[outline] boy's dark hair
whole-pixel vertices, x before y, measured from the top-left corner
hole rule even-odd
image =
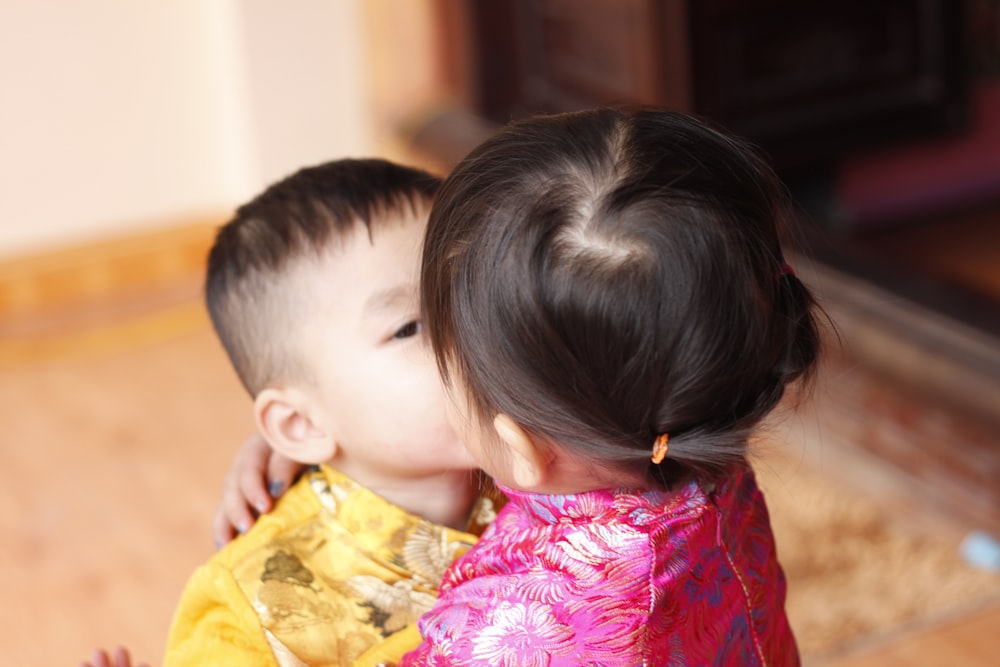
[[[785,190],[770,168],[747,145],[688,116],[668,111],[598,109],[515,121],[466,157],[446,180],[433,207],[425,243],[421,281],[425,322],[445,381],[453,373],[467,385],[478,423],[489,424],[497,413],[506,413],[524,428],[603,464],[642,474],[652,483],[667,486],[692,475],[709,480],[746,461],[747,437],[780,400],[786,384],[811,372],[818,357],[819,339],[812,295],[784,263],[781,234],[789,209]],[[659,466],[650,461],[654,439],[669,433],[669,455]]]
[[[285,339],[296,329],[295,315],[308,313],[315,295],[297,293],[289,288],[288,275],[301,259],[317,259],[342,243],[361,223],[370,238],[375,224],[384,224],[391,214],[408,209],[415,214],[428,208],[440,184],[440,179],[424,171],[377,159],[342,159],[302,169],[271,186],[236,210],[235,217],[219,229],[208,259],[205,289],[207,307],[214,327],[242,383],[254,397],[269,382],[306,372],[305,363],[289,350]]]

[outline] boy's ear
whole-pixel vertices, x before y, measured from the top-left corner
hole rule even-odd
[[[529,434],[508,415],[501,413],[494,418],[493,427],[500,439],[509,447],[511,454],[511,475],[518,487],[525,490],[537,490],[548,478],[552,458],[548,449]]]
[[[266,388],[258,394],[254,402],[254,412],[257,428],[273,449],[287,458],[306,464],[324,463],[332,459],[336,451],[336,440],[329,426],[320,422],[309,398],[301,392],[294,389]]]

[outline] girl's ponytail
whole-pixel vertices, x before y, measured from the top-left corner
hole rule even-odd
[[[787,264],[782,266],[778,276],[777,310],[786,324],[786,355],[777,369],[782,386],[801,378],[809,379],[814,371],[820,351],[820,334],[816,319],[817,306],[813,294],[801,281],[793,270]]]

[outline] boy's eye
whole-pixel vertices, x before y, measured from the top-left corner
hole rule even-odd
[[[391,338],[396,339],[403,339],[412,337],[416,335],[420,332],[420,321],[411,321],[396,331]]]

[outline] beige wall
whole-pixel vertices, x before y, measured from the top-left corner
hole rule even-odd
[[[302,165],[345,155],[369,154],[374,148],[366,82],[367,62],[361,0],[45,0],[3,0],[0,9],[0,259],[225,213],[264,185]]]

